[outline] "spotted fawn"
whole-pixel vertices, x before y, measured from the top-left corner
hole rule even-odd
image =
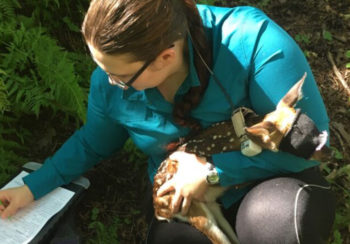
[[[157,196],[158,189],[167,181],[171,179],[177,174],[177,170],[182,162],[175,161],[168,158],[162,162],[154,178],[153,195],[153,203],[155,211],[155,215],[158,220],[165,220],[169,221],[174,218],[184,221],[189,223],[207,236],[211,240],[213,244],[221,244],[238,243],[237,237],[229,224],[224,217],[216,200],[229,188],[218,185],[210,185],[205,195],[205,202],[202,202],[193,200],[189,209],[188,213],[184,216],[179,213],[173,215],[171,209],[174,191],[160,197]],[[298,81],[278,103],[276,109],[272,112],[264,116],[258,116],[248,110],[244,114],[246,125],[245,132],[247,137],[264,149],[274,151],[278,151],[281,142],[285,136],[292,128],[296,117],[298,113],[294,107],[297,101],[301,98],[302,94],[301,90],[306,76],[306,74]],[[177,148],[177,150],[184,151],[209,158],[212,154],[216,154],[229,151],[241,150],[241,140],[236,134],[231,120],[213,124],[207,128],[202,130],[195,135],[185,139]],[[322,149],[319,148],[311,157],[319,160],[321,155],[328,153],[327,147],[322,145]],[[237,188],[245,186],[245,184],[233,186]]]

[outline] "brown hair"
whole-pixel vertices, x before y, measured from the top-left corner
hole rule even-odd
[[[90,43],[104,53],[109,54],[123,54],[130,53],[135,57],[135,61],[147,61],[153,59],[162,51],[167,48],[175,41],[185,37],[188,28],[193,38],[193,44],[198,50],[209,65],[211,64],[211,50],[206,39],[201,19],[194,0],[92,0],[82,26],[82,32],[86,41]],[[197,130],[200,126],[198,122],[190,116],[190,112],[198,105],[203,94],[207,86],[209,78],[209,73],[200,59],[197,53],[194,53],[194,64],[196,68],[201,85],[196,87],[192,87],[184,96],[181,101],[175,103],[173,113],[174,120],[179,124]]]

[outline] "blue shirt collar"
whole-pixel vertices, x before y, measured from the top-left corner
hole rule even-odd
[[[189,58],[188,56],[189,69],[189,73],[185,80],[179,88],[175,95],[176,96],[180,96],[186,93],[192,87],[201,85],[194,65],[194,49],[191,41],[189,37],[187,39]],[[140,101],[145,100],[146,96],[145,95],[145,90],[143,91],[138,91],[131,87],[129,89],[125,90],[122,91],[122,99],[128,100],[131,101]],[[149,88],[152,89],[158,89],[156,88]]]
[[[122,99],[132,101],[140,101],[145,99],[144,91],[140,91],[136,90],[132,87],[131,87],[126,90],[122,90],[122,91],[121,95]]]

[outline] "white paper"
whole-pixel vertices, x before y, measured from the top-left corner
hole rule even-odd
[[[13,216],[9,219],[0,219],[0,240],[1,244],[25,244],[31,241],[40,231],[51,217],[60,211],[68,202],[72,198],[75,193],[71,191],[60,187],[26,207],[20,210]],[[27,172],[23,171],[8,183],[3,189],[20,186],[24,185],[22,178],[28,174]]]

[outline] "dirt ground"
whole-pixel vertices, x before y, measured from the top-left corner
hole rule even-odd
[[[350,58],[346,58],[345,52],[350,49],[350,0],[271,0],[247,1],[221,1],[217,4],[226,6],[249,5],[257,6],[262,9],[291,35],[296,39],[307,56],[312,68],[320,90],[325,102],[330,119],[331,137],[331,145],[336,148],[343,156],[327,165],[330,169],[337,169],[349,162],[350,154],[350,90],[341,83],[342,78],[348,86],[350,82],[350,68],[346,69],[346,63],[350,63]],[[76,214],[79,225],[79,229],[86,240],[95,238],[98,233],[102,235],[110,233],[114,233],[119,242],[128,244],[141,243],[145,239],[147,226],[144,217],[140,216],[141,205],[143,201],[147,183],[145,158],[130,158],[131,152],[127,150],[104,162],[86,174],[92,184],[85,197],[84,202]],[[114,243],[112,242],[103,242],[107,237],[95,243]],[[137,163],[130,163],[130,161],[141,161]],[[349,237],[346,243],[350,243]],[[52,151],[58,148],[53,147]]]

